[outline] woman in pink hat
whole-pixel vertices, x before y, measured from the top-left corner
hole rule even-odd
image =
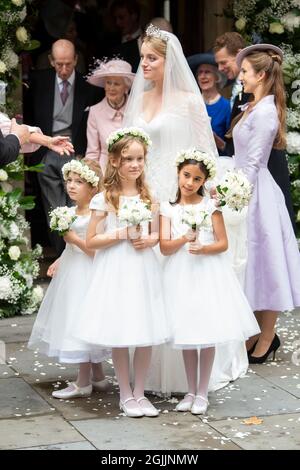
[[[107,62],[100,62],[100,66],[96,68],[87,80],[91,84],[103,87],[105,91],[105,96],[103,100],[90,108],[87,127],[87,138],[88,142],[86,154],[86,158],[96,159],[99,163],[104,174],[107,161],[107,151],[106,140],[110,133],[122,127],[123,116],[129,90],[130,90],[135,74],[131,72],[132,68],[128,62],[118,59],[113,59]]]

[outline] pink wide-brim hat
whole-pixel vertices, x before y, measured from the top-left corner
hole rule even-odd
[[[241,66],[243,59],[253,52],[257,52],[266,51],[270,50],[277,54],[283,59],[283,51],[277,46],[270,44],[256,44],[246,47],[239,52],[236,57],[236,62],[238,67],[241,68]]]
[[[110,76],[127,78],[129,81],[131,86],[133,82],[135,75],[132,71],[131,65],[127,62],[123,60],[117,59],[113,59],[107,62],[101,62],[99,66],[95,69],[93,71],[90,76],[87,77],[87,82],[94,85],[102,87],[106,86],[105,85],[105,79]]]

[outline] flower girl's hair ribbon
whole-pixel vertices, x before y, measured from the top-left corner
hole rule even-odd
[[[136,127],[130,127],[128,128],[124,128],[117,131],[112,132],[107,139],[106,142],[108,149],[109,152],[111,152],[113,145],[121,139],[126,136],[130,136],[134,138],[136,137],[142,140],[147,147],[151,146],[152,144],[151,140],[149,136],[143,129]]]
[[[97,187],[99,183],[99,178],[93,170],[89,168],[90,167],[82,162],[83,161],[73,159],[69,162],[63,165],[62,170],[64,180],[66,181],[70,172],[72,172],[76,173],[83,179],[87,182],[91,184],[92,186]]]
[[[216,160],[207,153],[196,148],[192,148],[187,150],[183,150],[178,153],[176,158],[175,163],[177,167],[185,161],[188,160],[194,160],[198,162],[202,162],[206,168],[209,174],[208,178],[213,179],[216,175],[217,168],[216,165]]]

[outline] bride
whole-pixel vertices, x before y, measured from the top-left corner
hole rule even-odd
[[[186,61],[179,41],[176,36],[150,25],[147,30],[141,48],[141,62],[131,91],[124,118],[124,126],[137,126],[142,128],[151,136],[152,146],[148,154],[147,179],[153,194],[160,201],[173,200],[177,189],[177,175],[174,161],[177,153],[182,149],[197,147],[218,159],[216,146],[204,102],[193,75]],[[187,387],[182,356],[178,350],[174,350],[169,346],[153,347],[152,364],[147,385],[147,389],[157,393],[169,394],[178,392],[183,393],[187,392]],[[248,364],[246,349],[243,343],[222,346],[217,348],[215,360],[209,390],[215,390],[224,386],[230,381],[235,379],[246,372]]]

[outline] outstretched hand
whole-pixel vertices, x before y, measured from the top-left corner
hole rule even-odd
[[[49,144],[49,149],[60,154],[62,156],[66,155],[70,156],[71,153],[74,153],[74,148],[72,144],[69,140],[69,136],[54,136],[56,137],[51,137],[51,141]]]

